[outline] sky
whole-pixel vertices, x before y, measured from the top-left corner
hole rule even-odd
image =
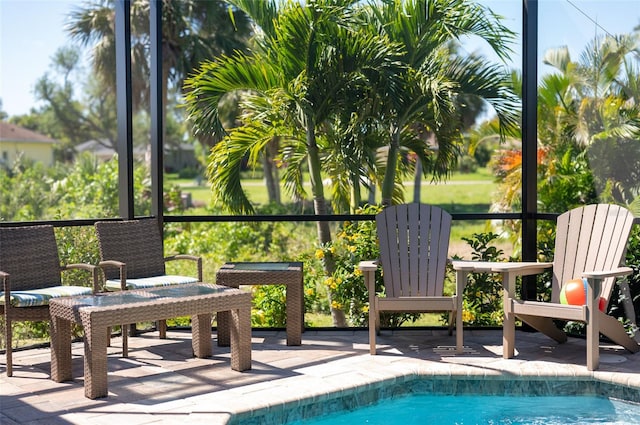
[[[57,49],[71,43],[64,30],[68,13],[75,7],[83,6],[84,1],[76,0],[0,0],[0,96],[3,110],[11,116],[28,113],[37,103],[33,95],[33,88],[37,80],[50,70],[51,59]],[[539,52],[564,45],[569,46],[572,59],[576,60],[584,45],[596,35],[629,33],[640,24],[640,0],[539,0]],[[522,24],[520,0],[484,0],[483,3],[505,18],[505,24],[520,34]],[[467,51],[478,51],[488,56],[486,46],[469,39],[464,45]],[[521,66],[521,49],[517,44],[509,65]],[[549,67],[539,64],[539,74],[549,72]]]

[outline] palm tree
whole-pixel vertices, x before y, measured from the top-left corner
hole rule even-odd
[[[567,48],[553,49],[545,53],[544,62],[556,68],[558,73],[544,80],[544,93],[549,94],[542,99],[551,107],[541,111],[545,123],[541,137],[541,145],[556,147],[568,138],[580,151],[585,150],[599,192],[619,203],[629,203],[640,194],[640,172],[637,165],[640,161],[640,145],[637,141],[640,134],[640,93],[638,81],[640,77],[639,61],[636,53],[640,45],[640,33],[630,35],[598,37],[586,46],[577,62],[572,61]]]
[[[586,46],[578,61],[573,61],[566,46],[544,52],[544,62],[557,70],[544,76],[539,85],[537,101],[538,109],[538,202],[540,210],[546,212],[562,212],[577,206],[600,201],[637,205],[640,201],[640,178],[637,165],[640,161],[640,115],[638,82],[640,78],[637,55],[633,53],[639,44],[637,35],[597,38]],[[500,212],[520,210],[521,170],[521,150],[514,149],[502,153],[496,161],[498,177],[501,181],[500,196],[494,203],[493,208]],[[520,227],[515,223],[511,230],[514,239],[519,240]]]
[[[162,5],[162,77],[163,87],[162,92],[165,108],[168,103],[168,94],[170,86],[181,88],[185,77],[203,60],[244,48],[250,27],[246,15],[236,10],[232,11],[232,19],[228,10],[228,5],[222,0],[185,0],[177,1],[163,0]],[[74,10],[71,14],[67,30],[70,35],[84,45],[91,45],[93,66],[96,74],[109,89],[115,93],[115,19],[114,0],[95,0]],[[137,110],[148,105],[149,87],[149,0],[132,0],[131,5],[132,64],[133,107]]]
[[[279,139],[285,169],[283,177],[287,180],[286,188],[296,195],[303,194],[302,171],[305,162],[309,173],[315,213],[322,216],[328,213],[322,178],[322,152],[328,141],[321,129],[351,100],[354,88],[371,86],[361,81],[392,81],[397,70],[398,48],[381,37],[359,30],[354,26],[352,8],[358,0],[315,0],[303,4],[291,1],[279,6],[273,1],[234,0],[233,4],[246,12],[259,28],[255,51],[251,55],[240,52],[203,63],[197,73],[186,81],[186,101],[189,114],[199,132],[209,133],[225,139],[213,149],[208,167],[214,192],[232,212],[251,213],[253,209],[240,184],[239,165],[246,153],[254,164],[267,144],[275,138]],[[242,106],[248,111],[241,126],[225,131],[219,117],[219,103],[222,97],[237,91],[248,92]],[[332,241],[328,222],[317,222],[318,238],[321,246]],[[341,327],[345,324],[343,315],[334,310],[334,323]],[[332,259],[326,258],[325,267],[329,276],[333,271]]]
[[[387,107],[383,115],[388,134],[387,161],[381,186],[383,206],[402,200],[393,197],[399,183],[397,174],[402,164],[399,158],[408,151],[415,155],[425,175],[429,173],[437,179],[449,173],[456,161],[468,110],[464,106],[464,100],[471,98],[481,99],[491,105],[499,119],[502,134],[517,126],[518,110],[517,99],[510,88],[508,75],[498,66],[476,57],[463,58],[458,55],[455,42],[462,36],[476,36],[485,40],[501,59],[509,54],[509,44],[513,39],[513,33],[500,23],[498,18],[489,10],[474,2],[463,0],[391,0],[368,8],[366,19],[373,32],[383,34],[404,47],[404,54],[401,59],[407,70],[402,76],[402,84],[394,87],[393,91],[381,94]],[[427,142],[433,138],[437,144],[437,151]]]

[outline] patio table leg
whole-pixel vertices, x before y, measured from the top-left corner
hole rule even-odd
[[[510,304],[515,295],[515,274],[505,272],[507,273],[502,273],[502,278],[504,294],[503,296],[504,302],[503,339],[503,358],[508,359],[513,358],[515,353],[515,316],[511,304]]]
[[[286,323],[287,345],[290,346],[297,346],[301,345],[301,333],[303,332],[304,324],[303,314],[304,304],[303,288],[302,282],[298,283],[292,282],[286,285]],[[300,280],[302,279],[302,275],[300,272]]]
[[[212,314],[200,314],[192,317],[191,328],[192,326],[192,346],[195,357],[202,358],[209,357],[212,355],[211,332],[211,322]]]
[[[72,379],[71,331],[71,323],[59,317],[52,317],[51,342],[51,379],[57,382],[61,382]]]
[[[218,346],[223,347],[228,347],[230,344],[230,335],[229,331],[230,321],[230,311],[218,311],[216,314],[217,330],[217,334]]]
[[[230,326],[231,346],[231,369],[238,371],[243,371],[251,369],[251,312],[250,305],[244,308],[235,309],[230,312],[231,320]]]
[[[108,385],[107,352],[108,336],[107,338],[106,326],[96,326],[96,324],[91,322],[90,313],[81,312],[82,320],[85,333],[84,344],[84,380],[85,397],[92,399],[108,396]]]

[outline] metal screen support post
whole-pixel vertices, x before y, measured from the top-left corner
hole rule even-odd
[[[522,91],[523,95],[522,134],[522,261],[537,261],[537,256],[537,117],[537,83],[538,75],[537,62],[538,40],[538,0],[523,0],[523,40]],[[535,276],[524,276],[522,284],[522,298],[526,300],[535,300],[537,293]]]
[[[163,224],[163,164],[164,116],[163,75],[162,68],[163,64],[162,51],[162,1],[152,0],[150,4],[150,44],[151,48],[150,55],[151,64],[150,69],[150,113],[151,157],[150,161],[151,183],[151,214],[157,218],[162,234]]]
[[[131,34],[130,11],[130,0],[117,0],[115,6],[116,80],[117,114],[117,131],[118,135],[117,146],[118,157],[119,211],[121,217],[127,219],[134,219],[134,204],[133,189],[134,185],[133,174],[132,97],[131,66]]]

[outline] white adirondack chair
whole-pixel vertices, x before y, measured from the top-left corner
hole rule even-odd
[[[572,321],[586,322],[587,370],[596,370],[599,366],[599,333],[603,334],[616,343],[634,353],[640,350],[638,343],[627,334],[622,324],[613,317],[598,310],[598,298],[602,297],[608,302],[617,278],[631,274],[632,269],[623,266],[627,244],[634,218],[630,211],[622,207],[605,204],[595,204],[573,209],[559,216],[557,222],[554,258],[552,263],[521,262],[499,263],[464,261],[453,261],[453,267],[457,272],[457,280],[466,281],[468,273],[501,273],[504,289],[503,358],[514,357],[515,335],[515,316],[560,343],[567,341],[566,333],[556,327],[552,319]],[[516,277],[537,274],[551,267],[553,272],[551,302],[524,301],[517,298],[515,289]],[[588,278],[587,304],[583,306],[561,304],[559,300],[562,285],[573,278]]]
[[[380,330],[380,312],[431,312],[446,311],[450,312],[449,325],[449,334],[452,334],[454,314],[456,326],[456,348],[459,353],[463,351],[462,304],[462,288],[458,287],[455,296],[443,296],[443,291],[451,225],[451,215],[437,207],[418,203],[387,207],[376,216],[377,233],[380,245],[380,260],[360,262],[359,267],[363,273],[369,293],[369,319],[370,353],[376,355],[376,336]],[[381,265],[384,281],[384,295],[380,296],[375,291],[375,273]]]

